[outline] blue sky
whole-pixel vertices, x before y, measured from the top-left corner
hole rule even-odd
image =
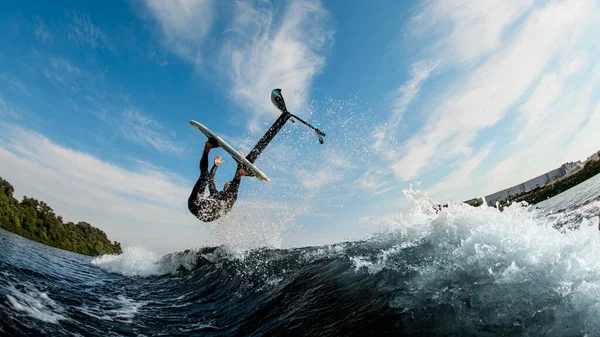
[[[600,148],[599,61],[600,4],[585,0],[535,1],[382,1],[375,7],[363,1],[325,2],[311,0],[218,2],[213,0],[121,1],[3,2],[0,6],[0,125],[0,175],[15,185],[17,196],[29,195],[46,201],[68,220],[85,220],[106,231],[109,237],[129,245],[138,244],[160,252],[223,243],[238,247],[267,245],[284,247],[322,244],[366,237],[410,207],[402,191],[413,183],[437,202],[459,201],[488,194],[548,171],[567,161],[583,159]],[[304,126],[289,123],[255,163],[272,178],[271,184],[245,178],[234,212],[214,223],[203,224],[186,211],[187,196],[197,177],[203,137],[186,123],[190,118],[202,122],[242,151],[248,151],[279,114],[268,99],[271,88],[282,87],[289,109],[327,132],[325,145],[319,145],[315,136]],[[216,183],[221,186],[234,174],[234,162],[228,156],[219,171]]]

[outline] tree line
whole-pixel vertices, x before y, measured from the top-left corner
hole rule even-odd
[[[63,222],[62,216],[57,216],[49,205],[42,201],[26,197],[20,202],[13,197],[14,189],[9,182],[0,177],[0,227],[29,239],[48,245],[86,255],[95,256],[106,254],[120,254],[122,251],[120,243],[115,241],[111,242],[103,231],[90,225],[86,222]]]
[[[579,171],[573,174],[532,190],[512,197],[508,202],[516,202],[525,201],[529,204],[536,204],[561,193],[587,180],[600,173],[600,160],[594,160],[592,159],[586,163],[584,167]]]

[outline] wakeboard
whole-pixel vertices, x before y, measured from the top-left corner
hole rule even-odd
[[[254,164],[249,161],[230,145],[217,135],[205,126],[201,124],[194,120],[190,120],[189,123],[195,128],[201,132],[208,137],[215,139],[223,150],[230,154],[233,159],[240,164],[254,176],[261,180],[270,181],[269,177],[258,168]]]

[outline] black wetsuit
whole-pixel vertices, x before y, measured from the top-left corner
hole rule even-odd
[[[214,182],[214,176],[217,168],[214,165],[209,174],[208,167],[208,152],[204,152],[200,162],[200,168],[201,174],[192,191],[188,201],[188,208],[192,214],[202,221],[207,222],[214,221],[230,211],[236,201],[241,178],[234,178],[230,183],[227,189],[220,192],[217,191]],[[267,131],[250,152],[246,158],[250,163],[254,162],[287,121],[293,115],[284,111]],[[207,184],[209,185],[210,196],[205,198],[204,194]]]
[[[204,152],[200,162],[200,176],[195,185],[188,200],[188,210],[203,222],[210,222],[219,218],[230,211],[237,199],[240,179],[234,179],[229,182],[229,187],[219,192],[216,188],[214,179],[217,168],[216,164],[208,172],[208,152]],[[208,184],[210,196],[204,198],[204,192]]]

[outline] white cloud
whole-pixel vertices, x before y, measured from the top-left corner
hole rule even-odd
[[[174,0],[170,1],[154,0],[145,0],[145,3],[150,12],[158,22],[161,28],[163,37],[163,42],[167,48],[188,60],[198,64],[201,59],[201,44],[209,32],[214,20],[215,2],[212,0]]]
[[[70,29],[68,34],[69,40],[70,40],[79,46],[88,46],[93,49],[102,49],[104,48],[112,50],[113,48],[105,32],[93,23],[89,14],[87,13],[74,13],[72,16],[73,23],[70,25]]]
[[[442,55],[444,61],[473,61],[492,52],[501,46],[502,38],[508,26],[530,9],[534,2],[533,0],[493,0],[481,1],[459,0],[451,1],[435,0],[427,3],[422,12],[414,17],[412,21],[413,35],[419,36],[442,33],[444,35],[431,45],[431,52]]]
[[[159,120],[147,115],[136,109],[121,103],[128,100],[121,95],[117,95],[107,90],[108,83],[102,72],[76,65],[69,60],[61,57],[50,57],[40,54],[34,54],[35,58],[39,60],[38,66],[41,73],[53,85],[65,94],[65,99],[74,102],[79,102],[85,96],[85,105],[82,109],[90,111],[97,117],[109,125],[118,136],[137,144],[152,147],[160,152],[178,155],[185,153],[186,148],[182,142],[178,141],[175,133],[167,127]],[[0,78],[4,77],[0,73]],[[19,84],[10,82],[14,85]]]
[[[12,76],[2,73],[0,73],[0,78],[4,83],[9,85],[11,88],[13,90],[27,96],[32,96],[32,93],[28,85],[27,85],[20,80]]]
[[[33,31],[36,38],[36,39],[45,43],[52,43],[53,41],[53,36],[48,29],[47,25],[45,23],[42,18],[38,17],[35,18],[35,23],[36,23]]]
[[[390,125],[392,128],[396,128],[402,119],[407,109],[419,92],[424,81],[429,77],[431,72],[437,67],[438,63],[430,60],[422,60],[411,65],[411,78],[396,91],[397,96],[392,108],[392,114],[390,118]]]
[[[479,165],[470,165],[451,174],[433,187],[431,192],[438,200],[461,199],[484,196],[517,184],[556,168],[565,162],[583,159],[600,149],[600,133],[594,131],[600,120],[600,106],[594,94],[600,80],[593,75],[600,69],[600,64],[590,68],[581,56],[576,53],[554,67],[554,71],[543,76],[528,98],[515,110],[520,114],[515,120],[515,127],[521,127],[519,134],[502,151],[497,162],[488,170],[481,170],[477,175],[471,168]],[[582,86],[568,85],[574,79],[581,81]],[[465,162],[477,162],[476,156]]]
[[[429,60],[422,60],[411,64],[411,77],[399,88],[395,91],[389,120],[384,125],[378,125],[374,128],[372,136],[373,140],[370,147],[378,153],[383,155],[389,159],[395,158],[398,156],[396,148],[395,139],[396,132],[407,110],[420,91],[424,81],[428,78],[438,65],[440,63]],[[366,186],[370,186],[374,178],[365,178],[360,185],[369,190]],[[382,182],[381,178],[376,178]]]
[[[600,132],[597,131],[600,130],[600,102],[593,109],[589,117],[585,122],[584,127],[579,130],[575,139],[567,143],[564,149],[565,153],[573,154],[573,160],[579,159],[584,160],[589,156],[596,152],[600,151]]]
[[[1,96],[0,99],[0,116],[4,117],[17,118],[17,119],[21,117],[21,113],[18,109],[8,102],[6,102]]]
[[[91,77],[86,73],[66,59],[58,57],[48,57],[41,66],[43,75],[48,79],[52,81],[54,85],[58,84],[67,88],[73,93],[79,93],[82,87],[86,87],[87,86],[85,82]]]
[[[387,175],[385,170],[377,167],[369,167],[362,176],[357,179],[358,186],[366,190],[371,190],[375,192],[376,195],[378,190],[379,191],[383,190],[389,185],[388,180],[389,176]]]
[[[39,61],[38,67],[45,78],[61,91],[68,90],[65,94],[67,100],[79,102],[83,95],[86,102],[84,109],[88,109],[97,117],[109,125],[120,137],[140,145],[150,146],[161,152],[182,155],[186,150],[184,144],[176,139],[175,133],[164,125],[161,121],[145,114],[135,108],[124,106],[122,102],[128,100],[121,95],[118,96],[107,90],[107,83],[103,73],[74,64],[70,60],[60,57],[50,57],[40,54],[33,54]]]
[[[456,201],[460,201],[480,196],[470,194],[473,192],[470,187],[474,184],[473,173],[488,156],[493,148],[493,144],[489,144],[480,149],[478,153],[469,158],[457,164],[458,168],[451,173],[441,181],[434,185],[428,192],[433,199],[445,202],[451,200]]]
[[[122,137],[141,145],[149,145],[162,152],[178,154],[182,154],[186,151],[184,145],[180,142],[175,140],[174,135],[165,128],[161,123],[149,116],[145,115],[139,111],[132,109],[127,109],[123,114],[122,118],[117,120],[117,126]]]
[[[120,241],[127,245],[140,242],[162,252],[183,248],[190,248],[209,243],[206,239],[206,232],[199,226],[199,222],[187,210],[187,200],[193,183],[174,174],[145,166],[137,169],[126,169],[104,161],[89,154],[63,147],[35,132],[6,124],[0,124],[0,164],[2,176],[14,185],[18,195],[24,194],[47,202],[68,221],[87,221],[106,231],[110,239]]]
[[[584,56],[579,56],[569,62],[557,72],[544,75],[540,81],[536,88],[526,102],[521,106],[520,113],[522,121],[524,125],[516,139],[521,140],[536,129],[539,124],[549,117],[552,106],[560,97],[565,89],[566,83],[570,76],[577,72],[585,65],[586,61]]]
[[[457,79],[454,85],[456,88],[453,94],[444,97],[436,109],[430,113],[428,122],[418,133],[404,144],[404,156],[392,166],[398,177],[404,180],[414,179],[419,176],[423,169],[428,165],[442,162],[470,152],[470,145],[479,131],[494,125],[499,122],[541,74],[552,58],[572,46],[590,22],[595,9],[593,2],[582,0],[553,2],[545,7],[533,11],[504,47],[500,49],[472,72],[463,80]]]
[[[325,58],[320,53],[332,38],[333,32],[328,29],[329,15],[318,0],[297,0],[289,2],[282,15],[275,15],[277,3],[238,1],[233,4],[233,19],[228,28],[221,37],[206,41],[214,20],[216,3],[211,0],[184,0],[170,1],[146,0],[145,3],[151,14],[158,22],[162,31],[164,45],[169,49],[197,67],[203,58],[203,43],[210,44],[219,53],[215,65],[217,76],[224,76],[227,80],[223,84],[234,101],[250,109],[252,114],[248,123],[252,132],[262,132],[266,121],[271,123],[271,118],[277,114],[277,110],[272,108],[269,98],[270,91],[274,88],[283,88],[290,110],[295,111],[304,106],[308,98],[310,85],[313,79],[325,66]]]
[[[54,57],[49,57],[48,61],[50,68],[55,72],[50,74],[50,71],[46,72],[45,75],[47,77],[53,77],[60,81],[60,80],[66,73],[70,75],[77,76],[82,76],[83,72],[76,66],[66,59],[62,58]]]
[[[455,63],[472,62],[492,53],[502,47],[501,40],[508,26],[530,9],[533,4],[533,0],[495,0],[480,2],[474,2],[466,0],[450,1],[435,0],[425,3],[419,14],[413,17],[409,26],[412,37],[427,40],[434,38],[434,42],[426,45],[425,49],[429,57],[411,64],[411,77],[396,92],[388,124],[377,127],[372,148],[379,153],[383,154],[396,173],[396,176],[404,181],[417,178],[425,165],[438,150],[444,130],[436,130],[436,123],[446,112],[435,111],[431,113],[429,123],[415,136],[404,144],[403,153],[399,151],[396,142],[396,131],[407,109],[421,90],[423,84],[436,68],[442,68],[439,72]],[[470,153],[471,149],[464,145],[456,145],[464,153]],[[460,88],[466,91],[481,84],[473,84],[469,86],[459,85]],[[378,178],[378,185],[384,184],[385,178]],[[449,89],[447,93],[455,93],[456,89]],[[458,137],[467,141],[469,137]],[[470,109],[469,113],[478,113]],[[451,102],[453,98],[445,100]],[[450,133],[448,138],[453,138]]]
[[[326,186],[334,184],[344,179],[345,171],[348,167],[348,165],[346,161],[340,158],[333,156],[328,156],[315,167],[310,169],[296,169],[295,171],[297,180],[301,183],[304,188],[309,190],[313,193]]]
[[[288,106],[291,111],[295,111],[305,105],[309,92],[309,87],[315,75],[321,71],[325,64],[325,57],[318,53],[332,38],[332,33],[326,26],[329,15],[319,1],[307,0],[299,0],[290,3],[281,17],[275,18],[273,8],[266,6],[253,7],[248,1],[236,2],[234,22],[228,32],[227,40],[221,52],[221,63],[231,81],[231,92],[235,101],[249,107],[254,115],[249,124],[253,132],[263,131],[262,125],[267,117],[271,118],[277,114],[276,109],[272,108],[269,99],[269,94],[272,88],[284,88]]]
[[[554,93],[555,106],[546,108],[545,117],[521,139],[514,142],[509,148],[509,155],[487,172],[481,179],[488,181],[487,194],[509,187],[558,167],[565,162],[581,159],[600,149],[600,134],[593,135],[589,133],[589,124],[598,119],[599,110],[592,105],[594,101],[594,87],[598,84],[591,80],[585,86],[566,91]],[[533,100],[537,99],[541,96],[532,96],[532,100],[528,100],[524,105],[532,105]],[[540,83],[540,87],[546,84]]]

